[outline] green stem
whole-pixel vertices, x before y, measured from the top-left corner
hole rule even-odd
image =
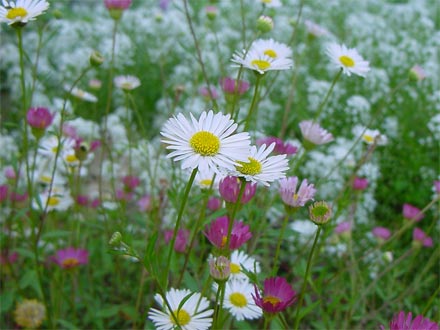
[[[213,329],[219,329],[219,323],[221,320],[221,313],[223,306],[224,296],[225,292],[225,288],[226,282],[220,282],[218,285],[217,294],[216,292],[215,306],[213,320]]]
[[[258,96],[259,90],[258,90],[261,77],[260,73],[259,75],[258,73],[255,85],[254,93],[250,108],[249,109],[247,116],[245,120],[245,124],[244,131],[247,131],[249,127],[252,115],[255,109],[258,102]]]
[[[169,250],[167,260],[167,264],[165,270],[165,277],[167,278],[170,267],[172,254],[173,254],[175,242],[180,225],[184,210],[188,199],[189,193],[191,189],[193,183],[198,170],[198,168],[194,168],[192,172],[189,180],[185,188],[185,189],[182,200],[179,210],[176,222],[174,229],[172,238],[170,242]],[[165,290],[166,292],[167,285],[167,281],[165,284]]]
[[[276,250],[274,259],[274,263],[272,271],[272,276],[275,276],[278,270],[279,266],[278,257],[279,259],[279,254],[286,227],[289,219],[289,217],[288,213],[286,213],[284,218],[283,221],[278,240]]]
[[[297,310],[296,312],[294,329],[297,330],[299,325],[300,320],[299,313],[302,306],[302,304],[304,297],[305,292],[307,285],[309,272],[311,267],[314,251],[318,241],[319,235],[321,231],[321,226],[318,226],[318,227],[312,247],[312,248],[309,255],[306,268],[306,272],[304,278],[303,284],[301,290],[297,306]]]
[[[324,99],[321,103],[318,108],[318,110],[315,116],[314,121],[317,121],[324,108],[325,104],[327,103],[328,99],[332,92],[336,83],[340,77],[342,73],[342,71],[344,70],[340,69],[334,78],[330,87]]]

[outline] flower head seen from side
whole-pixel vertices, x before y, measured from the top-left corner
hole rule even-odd
[[[245,132],[239,133],[234,133],[237,128],[237,124],[230,119],[230,115],[216,114],[212,111],[207,112],[203,112],[198,120],[191,114],[191,121],[188,121],[183,114],[179,114],[175,117],[169,119],[165,124],[161,133],[164,138],[162,142],[166,144],[168,149],[173,150],[167,157],[172,158],[176,161],[182,161],[182,169],[193,169],[197,168],[201,171],[207,171],[211,170],[218,173],[222,173],[226,170],[232,170],[238,165],[237,161],[246,161],[249,154],[249,149],[250,141],[249,134]]]
[[[286,142],[281,139],[276,137],[269,136],[267,137],[261,138],[256,141],[256,146],[260,146],[264,144],[269,145],[273,143],[275,143],[275,147],[273,151],[276,154],[286,154],[287,156],[292,155],[293,155],[297,152],[298,148],[290,143]]]
[[[372,234],[376,237],[381,241],[384,241],[388,240],[391,236],[391,232],[388,228],[382,227],[374,227],[372,230]]]
[[[409,72],[409,79],[416,82],[421,81],[427,77],[425,70],[421,67],[422,66],[416,65],[412,67]]]
[[[341,71],[348,76],[351,76],[352,73],[363,77],[370,71],[369,62],[364,60],[359,54],[356,49],[352,49],[348,48],[344,45],[333,43],[328,46],[327,50],[327,54],[335,65],[335,66],[343,70]]]
[[[316,123],[311,120],[307,120],[300,122],[299,126],[304,139],[303,144],[306,149],[311,149],[317,145],[325,144],[334,140],[333,135],[326,130],[321,127],[318,123]]]
[[[230,312],[237,321],[257,319],[262,316],[262,311],[260,307],[256,305],[254,300],[252,297],[253,289],[253,285],[247,281],[232,279],[226,283],[224,299],[223,304],[225,308]],[[217,289],[217,283],[214,284],[214,289]]]
[[[427,318],[424,318],[421,314],[412,319],[412,313],[410,312],[406,315],[404,311],[400,311],[398,314],[393,317],[389,324],[390,330],[410,330],[408,329],[415,330],[438,330],[439,328],[438,323],[434,322]]]
[[[227,216],[223,216],[216,219],[210,225],[205,228],[204,234],[213,245],[219,249],[223,249],[226,248],[228,233],[229,220]],[[249,226],[240,221],[234,221],[231,234],[229,245],[229,249],[234,250],[239,248],[251,238],[252,234],[249,230]]]
[[[433,245],[433,241],[431,237],[427,236],[427,234],[421,229],[416,227],[416,228],[413,229],[413,243],[417,246],[432,247]]]
[[[298,177],[289,177],[280,180],[279,183],[280,187],[279,189],[280,195],[284,203],[287,205],[295,208],[304,206],[306,202],[313,199],[317,189],[314,188],[314,184],[309,184],[307,179],[303,179],[297,191],[297,186],[299,181]]]
[[[424,217],[424,215],[420,209],[408,203],[404,203],[402,210],[403,217],[408,220],[412,220],[417,222],[423,219]]]
[[[245,183],[241,181],[238,177],[232,176],[227,176],[220,180],[219,185],[219,191],[222,198],[227,202],[232,203],[236,203],[237,201],[241,186],[241,185]],[[257,188],[257,184],[253,183],[247,183],[244,189],[240,202],[241,204],[245,204],[249,202],[254,196],[256,192]]]
[[[230,77],[225,77],[220,80],[220,85],[223,91],[226,95],[236,95],[234,94],[242,95],[248,90],[250,86],[248,82],[240,80],[238,81]]]
[[[35,108],[30,108],[27,113],[26,118],[28,123],[30,127],[37,129],[41,129],[43,130],[47,128],[47,127],[51,125],[54,117],[47,108],[41,107],[37,107]]]
[[[264,286],[263,295],[261,296],[259,291],[255,286],[255,295],[253,295],[256,304],[262,308],[265,313],[273,314],[278,313],[283,311],[295,302],[297,298],[296,293],[292,288],[290,284],[282,277],[274,277],[268,278],[264,281]]]
[[[170,305],[168,306],[164,303],[163,297],[158,294],[155,295],[156,302],[161,306],[161,310],[153,308],[152,307],[148,313],[148,317],[155,325],[157,329],[164,330],[173,330],[178,326],[183,329],[188,329],[207,330],[211,328],[213,310],[209,308],[209,301],[198,293],[192,293],[186,289],[177,289],[171,288],[166,294],[166,299]],[[182,301],[186,298],[189,298],[184,302]]]
[[[36,19],[36,17],[44,13],[49,7],[49,3],[44,0],[14,0],[6,1],[8,0],[3,0],[0,6],[0,22],[4,22],[10,25],[17,24],[25,24],[31,21]]]
[[[114,78],[114,82],[116,87],[124,91],[124,92],[128,92],[135,89],[141,85],[139,78],[136,77],[131,75],[122,75]]]
[[[28,329],[35,329],[41,326],[42,323],[46,317],[46,309],[44,304],[34,299],[26,299],[21,302],[17,304],[16,308],[14,311],[14,318],[17,324],[22,327]]]
[[[252,44],[249,50],[241,53],[236,53],[233,55],[232,62],[237,63],[232,66],[242,66],[249,69],[254,70],[260,74],[263,74],[268,71],[273,70],[286,70],[292,68],[293,62],[291,58],[292,54],[292,50],[285,44],[277,42],[272,39],[257,39]]]
[[[129,8],[132,2],[132,0],[104,0],[104,5],[105,5],[107,9],[119,9],[124,10]]]
[[[382,145],[386,145],[387,143],[387,138],[385,135],[381,134],[379,130],[375,130],[367,129],[365,131],[362,135],[362,139],[365,143],[369,145],[373,144]]]
[[[52,260],[57,263],[61,268],[66,269],[72,269],[78,267],[76,266],[84,265],[88,263],[88,258],[89,254],[87,250],[83,249],[78,249],[69,246],[69,248],[58,250]]]
[[[355,177],[353,180],[352,184],[352,188],[357,191],[361,191],[365,190],[368,186],[369,182],[367,178]]]
[[[281,155],[269,156],[275,147],[275,143],[273,143],[268,147],[264,144],[258,148],[255,146],[251,146],[250,155],[246,161],[239,161],[239,166],[236,166],[235,172],[233,174],[237,176],[242,177],[247,181],[258,183],[268,186],[272,182],[281,179],[285,177],[285,172],[289,169],[288,165],[288,161],[285,154]]]
[[[65,89],[68,93],[69,91],[71,95],[81,100],[93,103],[96,103],[98,100],[96,96],[88,92],[83,90],[76,87],[75,86],[72,90],[69,86],[65,86]]]
[[[189,230],[180,228],[177,233],[175,242],[174,247],[175,252],[184,253],[189,244],[189,240],[190,232]],[[168,243],[172,240],[174,230],[166,230],[164,233],[164,238],[166,243]]]

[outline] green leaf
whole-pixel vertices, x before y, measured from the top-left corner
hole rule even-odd
[[[33,288],[40,298],[42,298],[42,293],[40,288],[37,274],[36,270],[31,270],[27,272],[26,272],[19,282],[19,286],[21,289],[25,289],[29,287]]]
[[[77,329],[79,328],[70,322],[66,320],[60,319],[58,319],[57,322],[61,325],[63,329]]]
[[[9,311],[13,304],[14,300],[14,291],[9,291],[2,293],[0,296],[0,302],[1,300],[0,307],[0,312],[4,313],[5,312]]]
[[[115,316],[120,310],[121,309],[119,305],[113,305],[113,306],[102,309],[96,313],[96,316],[102,318],[106,318]]]

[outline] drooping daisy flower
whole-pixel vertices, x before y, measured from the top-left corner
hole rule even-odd
[[[258,39],[252,43],[249,51],[243,50],[243,53],[237,53],[233,55],[232,62],[239,64],[234,66],[243,66],[252,70],[254,70],[263,75],[266,71],[275,70],[285,70],[289,69],[293,66],[293,62],[291,58],[292,54],[292,50],[287,45],[277,42],[272,39],[264,40],[266,39]]]
[[[14,311],[14,319],[18,325],[27,329],[34,329],[38,328],[46,317],[46,309],[44,305],[40,302],[34,299],[26,299],[21,302],[17,304],[16,308]]]
[[[249,272],[258,274],[260,271],[260,267],[259,262],[252,257],[241,251],[236,250],[231,253],[230,262],[230,273],[231,279],[244,280],[248,279],[243,270],[243,269]]]
[[[88,264],[88,256],[89,254],[87,250],[83,249],[76,249],[70,246],[69,248],[58,250],[53,258],[53,261],[58,264],[62,268],[67,269],[71,269],[81,265]]]
[[[404,311],[400,311],[398,314],[393,317],[389,324],[389,330],[406,330],[410,329],[437,330],[439,329],[438,323],[434,322],[427,318],[424,318],[423,315],[419,315],[412,319],[412,314],[410,311],[406,316]],[[383,325],[381,328],[384,329]]]
[[[69,86],[65,86],[65,90],[70,93],[77,98],[88,102],[96,103],[98,99],[97,98],[96,96],[88,92],[83,90],[76,87],[75,87],[70,91],[70,87]]]
[[[0,22],[5,22],[9,25],[16,23],[20,23],[25,24],[30,21],[35,20],[37,16],[41,15],[44,11],[48,9],[49,5],[48,1],[42,0],[17,0],[13,1],[3,0],[0,6]]]
[[[304,139],[303,143],[305,148],[309,148],[310,149],[317,145],[325,144],[333,140],[333,135],[326,130],[321,127],[318,123],[316,123],[311,120],[306,120],[300,122],[299,126]]]
[[[139,78],[136,77],[131,75],[121,75],[123,76],[118,76],[114,78],[114,82],[116,87],[126,92],[129,91],[133,90],[138,87],[140,86],[140,82]]]
[[[271,278],[267,278],[264,282],[264,293],[261,297],[259,291],[255,286],[255,295],[252,295],[255,302],[258,306],[262,308],[265,313],[271,314],[281,312],[294,303],[297,299],[296,292],[292,289],[290,284],[282,277],[273,277]]]
[[[213,310],[209,308],[209,301],[198,293],[193,294],[192,296],[181,305],[184,298],[192,293],[188,290],[184,289],[180,290],[172,288],[166,294],[166,298],[172,310],[169,310],[162,297],[158,294],[155,295],[156,302],[161,306],[162,310],[151,308],[148,314],[148,318],[153,321],[157,329],[162,330],[174,330],[178,325],[181,329],[188,330],[193,329],[202,330],[209,329],[212,323],[212,318]]]
[[[289,169],[288,165],[288,161],[285,154],[281,155],[269,156],[275,147],[275,143],[273,143],[266,148],[265,143],[257,149],[256,145],[251,147],[250,155],[246,161],[239,161],[239,166],[237,166],[234,175],[245,178],[248,181],[259,183],[269,187],[269,183],[282,178],[285,177],[285,172]]]
[[[167,157],[172,158],[176,161],[182,161],[182,169],[186,168],[193,169],[197,168],[201,171],[207,171],[211,170],[218,173],[224,172],[226,170],[233,170],[236,165],[238,165],[237,161],[246,161],[249,154],[250,137],[247,132],[233,134],[237,127],[236,123],[230,119],[230,115],[216,114],[212,110],[207,113],[203,112],[198,120],[191,114],[191,123],[181,114],[169,119],[165,124],[161,134],[165,138],[161,141],[169,146],[165,148],[173,150]]]
[[[261,318],[262,312],[261,308],[256,305],[254,299],[252,298],[252,294],[254,290],[253,285],[247,281],[237,280],[232,279],[226,282],[225,293],[223,304],[225,309],[226,309],[233,315],[235,319],[239,321],[247,319],[249,320]],[[218,287],[217,283],[214,283],[214,290],[217,290]]]
[[[347,75],[347,76],[351,76],[352,73],[360,76],[365,77],[366,73],[370,71],[369,62],[364,60],[359,54],[356,49],[352,49],[348,48],[344,45],[333,43],[328,46],[327,50],[327,54],[335,65],[343,70],[343,73]]]
[[[316,190],[313,184],[308,183],[307,179],[304,179],[301,183],[297,191],[297,186],[299,181],[298,177],[289,177],[280,180],[279,182],[280,186],[279,191],[282,199],[284,203],[292,207],[301,207],[305,205],[309,200],[313,200]]]

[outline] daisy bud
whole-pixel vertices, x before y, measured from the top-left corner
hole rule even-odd
[[[270,32],[274,27],[274,23],[272,18],[271,17],[262,15],[257,20],[256,26],[258,31],[265,33]]]
[[[208,19],[213,20],[217,17],[218,13],[217,7],[213,6],[206,6],[205,8],[205,12]]]
[[[426,74],[424,70],[421,66],[417,65],[416,65],[412,67],[409,72],[409,79],[412,81],[416,82],[421,81],[426,78]]]
[[[133,0],[104,0],[104,3],[106,7],[109,11],[110,15],[114,20],[118,20],[120,19],[122,15],[124,10],[125,10],[131,5],[132,1]]]
[[[102,85],[102,81],[97,79],[91,79],[88,84],[89,88],[94,89],[92,90],[97,90],[101,89]]]
[[[229,277],[231,272],[230,267],[231,263],[229,259],[223,256],[218,256],[220,257],[210,259],[209,262],[210,274],[213,278],[215,280],[218,282],[226,281]]]
[[[118,246],[122,241],[122,235],[121,233],[117,231],[118,232],[114,232],[109,241],[109,244],[113,246]]]
[[[90,62],[91,66],[96,67],[100,66],[104,61],[104,58],[101,53],[97,51],[93,51],[91,55],[90,56]]]
[[[31,126],[32,132],[35,138],[39,139],[43,136],[45,131],[47,127],[51,125],[54,117],[47,108],[40,107],[36,108],[30,108],[27,113],[27,123]]]
[[[326,224],[330,219],[332,214],[331,206],[324,201],[318,201],[320,202],[316,202],[309,207],[309,216],[312,221],[318,226]]]
[[[368,179],[365,178],[355,177],[352,184],[352,188],[355,190],[360,191],[365,190],[368,186]]]

